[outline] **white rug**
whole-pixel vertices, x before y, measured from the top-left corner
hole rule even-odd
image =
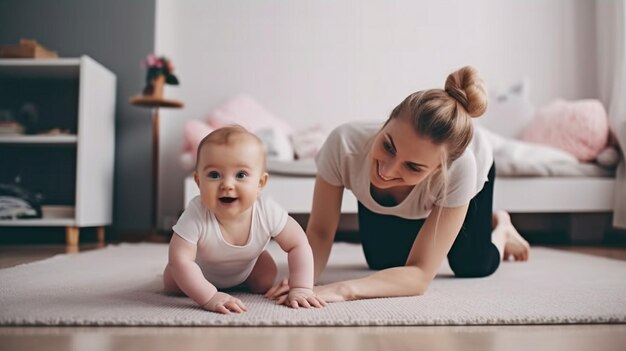
[[[126,325],[209,326],[332,325],[449,325],[603,323],[626,323],[626,262],[535,247],[528,263],[503,263],[494,275],[479,279],[454,279],[448,266],[444,265],[424,296],[414,297],[374,299],[331,304],[323,309],[293,309],[276,305],[260,296],[248,294],[238,294],[250,310],[245,313],[226,316],[203,311],[188,298],[163,295],[160,291],[162,270],[166,262],[167,248],[166,244],[125,244],[74,255],[60,255],[46,260],[0,270],[0,325]],[[369,274],[360,246],[338,242],[333,248],[328,269],[323,277],[324,282]],[[270,249],[284,273],[286,257],[275,245]]]

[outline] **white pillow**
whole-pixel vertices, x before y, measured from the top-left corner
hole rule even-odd
[[[300,160],[305,159],[314,159],[324,143],[330,132],[320,124],[309,128],[297,130],[290,135],[290,137],[296,157]]]
[[[488,106],[484,115],[479,118],[475,119],[476,123],[501,136],[508,138],[517,139],[521,133],[531,120],[534,113],[534,107],[529,100],[529,85],[528,80],[523,80],[508,88],[507,90],[499,92],[498,91],[490,92]]]
[[[269,160],[293,161],[294,157],[294,150],[287,133],[278,128],[274,127],[275,128],[265,128],[259,129],[254,132],[262,141],[266,147],[268,161]]]

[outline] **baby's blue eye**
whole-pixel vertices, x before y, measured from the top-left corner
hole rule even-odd
[[[241,180],[245,179],[248,175],[246,172],[242,171],[241,171],[237,173],[236,178]]]
[[[219,179],[220,177],[220,176],[219,172],[215,171],[212,171],[208,173],[207,177],[211,179]]]

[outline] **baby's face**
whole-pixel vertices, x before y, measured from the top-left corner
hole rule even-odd
[[[263,165],[264,161],[263,150],[259,144],[246,135],[231,136],[228,144],[219,144],[209,143],[204,145],[199,155],[196,171],[194,175],[199,188],[203,205],[215,214],[218,219],[235,219],[239,216],[248,213],[255,201],[261,189],[265,184],[267,177]]]

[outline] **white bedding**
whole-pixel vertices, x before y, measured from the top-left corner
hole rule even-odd
[[[564,151],[548,146],[526,142],[501,136],[484,128],[480,128],[492,145],[493,149],[497,176],[504,177],[612,177],[615,173],[614,169],[604,168],[595,163],[583,163],[578,161],[576,157]],[[270,174],[275,174],[299,177],[314,177],[317,171],[314,159],[307,159],[288,161],[268,158],[268,170]],[[183,168],[193,170],[193,161],[190,153],[183,153],[180,160]]]
[[[494,151],[494,160],[496,164],[496,176],[508,177],[608,177],[613,175],[615,171],[601,167],[594,163],[581,163],[571,154],[552,147],[529,143],[513,139],[505,138],[483,128],[484,134],[491,143]],[[268,169],[270,173],[275,174],[294,176],[316,176],[316,166],[313,159],[308,159],[289,161],[274,160],[268,159]]]
[[[592,163],[568,162],[536,162],[528,161],[516,162],[513,160],[501,157],[495,157],[497,176],[506,177],[530,177],[534,176],[538,177],[542,176],[557,177],[610,177],[615,173],[611,171]],[[312,159],[306,159],[304,160],[288,161],[268,160],[268,170],[270,174],[283,175],[301,177],[314,177],[316,174],[316,165]]]
[[[604,168],[594,163],[585,163],[578,161],[576,157],[562,150],[547,146],[525,142],[518,140],[503,137],[486,129],[482,129],[483,133],[492,144],[497,175],[507,177],[537,176],[546,177],[608,177],[613,175],[614,171],[610,169]]]

